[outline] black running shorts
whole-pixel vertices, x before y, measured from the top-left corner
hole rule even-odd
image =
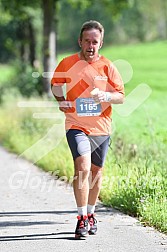
[[[103,167],[103,166],[106,156],[107,153],[110,140],[110,136],[93,136],[85,134],[83,131],[75,129],[71,129],[66,132],[67,141],[69,146],[74,160],[78,157],[83,155],[86,154],[91,153],[91,163],[99,167]]]

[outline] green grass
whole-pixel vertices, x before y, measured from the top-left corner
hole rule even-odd
[[[131,80],[124,87],[127,95],[141,83],[147,83],[152,90],[152,93],[144,103],[143,103],[128,116],[117,114],[116,105],[113,116],[114,126],[111,148],[108,153],[104,171],[104,178],[100,198],[105,205],[112,206],[131,215],[136,216],[144,223],[154,227],[163,232],[167,233],[167,159],[166,155],[167,145],[167,134],[166,123],[167,119],[166,106],[166,97],[167,93],[166,88],[167,73],[166,69],[167,41],[153,43],[108,47],[101,49],[101,53],[113,61],[119,59],[127,60],[131,65],[133,69],[133,75]],[[0,117],[4,119],[0,121],[0,140],[6,147],[14,152],[21,153],[45,136],[55,122],[52,120],[37,120],[32,118],[33,112],[41,112],[41,109],[34,109],[18,108],[16,100],[11,97],[6,96],[0,110]],[[66,176],[70,179],[73,174],[73,168],[72,159],[65,138],[62,138],[61,143],[49,153],[38,161],[37,164],[46,171],[56,172],[60,176]],[[32,156],[25,152],[25,158],[32,160],[41,148],[35,148]],[[55,112],[56,108],[42,108],[42,112]],[[54,132],[51,138],[59,139],[59,132]],[[66,55],[60,55],[59,60],[64,56]],[[17,100],[22,100],[22,97],[18,97]],[[143,89],[143,96],[145,91]]]

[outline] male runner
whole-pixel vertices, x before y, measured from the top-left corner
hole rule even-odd
[[[66,117],[65,124],[67,141],[73,157],[74,163],[74,179],[73,186],[78,212],[78,220],[75,232],[75,237],[78,238],[87,236],[87,234],[96,234],[97,230],[97,221],[94,214],[96,202],[100,191],[102,180],[102,171],[108,148],[111,130],[111,120],[112,108],[111,104],[119,104],[123,103],[124,97],[124,89],[122,81],[118,72],[111,61],[99,54],[99,50],[103,44],[104,28],[99,22],[90,20],[82,25],[78,41],[81,51],[63,59],[56,68],[51,83],[52,92],[59,104],[59,109],[64,112]],[[63,92],[62,85],[66,84],[66,98]]]

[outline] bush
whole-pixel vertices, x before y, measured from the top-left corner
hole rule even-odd
[[[14,78],[13,86],[17,88],[23,96],[28,97],[42,95],[43,93],[43,89],[42,78],[41,74],[38,78],[33,78],[32,75],[32,73],[37,71],[36,69],[29,65],[25,64],[21,64],[21,62],[18,62],[16,66],[16,72],[17,70],[16,76],[15,80]]]

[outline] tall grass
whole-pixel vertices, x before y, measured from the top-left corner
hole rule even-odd
[[[165,68],[166,56],[165,58],[166,42],[157,42],[157,43],[123,46],[106,48],[101,52],[112,60],[120,58],[129,61],[133,68],[133,76],[130,82],[124,86],[127,94],[131,92],[139,83],[146,83],[151,87],[152,92],[148,99],[127,117],[121,116],[115,110],[113,116],[114,125],[114,130],[111,136],[112,141],[105,164],[103,186],[100,194],[100,198],[105,205],[113,206],[131,215],[136,216],[144,223],[156,227],[157,229],[167,233],[167,159],[166,155],[167,139],[167,134],[166,125],[167,117],[165,100],[166,94],[166,86],[167,72]],[[56,121],[52,120],[36,119],[32,117],[33,112],[47,112],[54,113],[56,108],[35,109],[17,108],[17,102],[24,99],[18,96],[17,101],[7,94],[3,99],[3,103],[0,110],[0,117],[4,120],[0,120],[0,142],[9,149],[20,154],[37,142],[46,134]],[[62,138],[61,143],[36,163],[46,171],[57,172],[59,176],[66,176],[70,179],[73,174],[73,162],[65,138]],[[58,138],[59,131],[51,137]],[[33,160],[33,156],[26,156],[26,158]],[[37,100],[42,98],[35,98]]]

